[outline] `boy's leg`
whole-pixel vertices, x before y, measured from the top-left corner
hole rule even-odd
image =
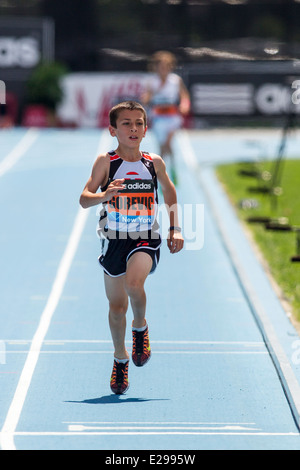
[[[175,131],[170,131],[166,136],[164,141],[161,145],[161,156],[169,156],[172,160],[173,158],[173,153],[171,144]]]
[[[115,358],[122,359],[130,358],[125,347],[126,321],[126,314],[128,306],[128,297],[124,287],[125,274],[119,277],[111,277],[105,274],[104,276],[106,293],[109,303],[109,322],[113,343],[115,348],[114,353]]]
[[[146,296],[144,286],[145,281],[152,268],[152,259],[146,252],[138,251],[128,259],[125,281],[125,288],[128,295],[129,295],[134,318],[132,324],[134,328],[140,328],[144,326],[146,322],[145,320],[146,308]]]
[[[151,350],[148,331],[148,326],[145,318],[146,308],[146,296],[144,288],[145,281],[152,268],[152,258],[146,252],[136,252],[129,260],[127,264],[125,287],[130,298],[134,319],[132,325],[133,342],[132,349],[132,359],[135,365],[140,367],[147,363],[151,356]]]
[[[161,150],[160,148],[162,158],[166,161],[166,164],[168,161],[168,172],[170,175],[171,180],[173,181],[174,185],[177,185],[177,174],[175,164],[174,154],[173,152],[171,143],[174,135],[175,131],[171,131],[168,135],[165,140],[165,141],[161,146]]]

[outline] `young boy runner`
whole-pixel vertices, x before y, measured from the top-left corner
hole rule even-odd
[[[160,184],[170,219],[169,236],[167,242],[170,252],[177,253],[183,248],[184,242],[179,225],[176,207],[177,199],[175,187],[166,172],[165,164],[160,156],[139,151],[147,129],[147,118],[145,110],[140,104],[132,101],[126,101],[113,107],[109,115],[110,121],[109,130],[111,135],[117,137],[118,145],[116,150],[98,156],[93,166],[91,175],[80,197],[80,203],[84,209],[102,203],[103,207],[98,228],[102,238],[102,254],[99,261],[104,270],[105,289],[109,304],[109,322],[114,348],[114,362],[110,385],[114,394],[124,394],[129,387],[128,376],[129,355],[125,347],[126,317],[129,297],[133,313],[132,331],[133,335],[132,360],[136,366],[143,366],[150,358],[151,352],[146,314],[146,298],[144,284],[147,277],[157,266],[161,241],[158,224],[156,220],[157,198],[157,180]]]

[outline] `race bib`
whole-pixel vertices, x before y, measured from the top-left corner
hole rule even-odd
[[[155,218],[155,192],[153,180],[146,179],[134,180],[126,179],[123,183],[125,187],[119,194],[111,199],[107,204],[107,210],[108,222],[111,227],[117,230],[125,231],[136,230],[148,230],[153,225]]]

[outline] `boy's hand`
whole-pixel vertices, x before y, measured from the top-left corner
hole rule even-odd
[[[125,179],[124,178],[122,179],[117,179],[112,181],[107,188],[104,194],[104,202],[110,201],[113,197],[117,195],[119,192],[120,191],[126,187],[123,184],[123,183]]]
[[[183,247],[184,243],[184,240],[180,232],[178,231],[171,230],[169,233],[169,236],[167,240],[167,244],[169,249],[172,254],[174,253],[178,253]]]

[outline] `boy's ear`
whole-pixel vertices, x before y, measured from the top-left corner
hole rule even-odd
[[[109,125],[109,129],[110,135],[114,137],[116,134],[116,130],[113,126]]]

